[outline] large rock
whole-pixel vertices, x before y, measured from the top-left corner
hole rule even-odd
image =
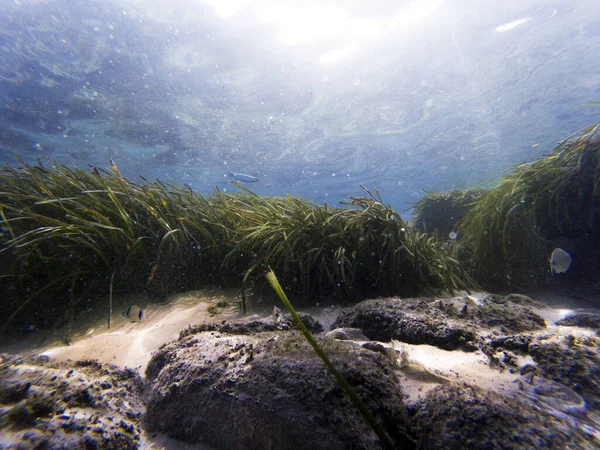
[[[183,336],[179,340],[162,348],[149,363],[146,374],[151,386],[145,423],[149,430],[163,432],[186,442],[207,444],[221,449],[266,449],[380,448],[376,435],[301,334],[295,331],[257,332],[251,335],[232,334],[214,331],[203,331]],[[409,445],[410,441],[403,434],[406,418],[400,387],[390,361],[380,354],[346,343],[325,339],[318,339],[329,357],[397,445]]]
[[[507,369],[514,373],[519,372],[523,375],[527,375],[530,380],[536,380],[541,377],[570,389],[585,399],[589,409],[596,412],[600,412],[600,338],[594,334],[573,331],[573,334],[533,333],[526,333],[507,336],[491,337],[482,342],[481,348],[493,364],[501,370]]]
[[[565,326],[575,326],[594,329],[595,330],[600,330],[600,314],[596,313],[575,313],[556,322],[556,325]]]
[[[141,431],[140,426],[143,413],[143,386],[141,378],[131,370],[124,370],[90,361],[80,361],[68,364],[49,362],[47,358],[28,358],[1,354],[0,362],[0,448],[134,449],[138,448]]]
[[[473,387],[452,385],[438,387],[428,393],[426,399],[419,404],[414,414],[412,431],[419,437],[418,447],[429,449],[481,449],[485,448],[512,449],[550,448],[554,449],[575,448],[588,449],[597,448],[592,436],[577,428],[568,416],[544,407],[538,407],[526,397],[504,396],[497,393],[484,391]]]
[[[450,299],[435,299],[417,298],[401,299],[395,298],[366,300],[343,312],[334,323],[333,327],[353,327],[360,328],[368,338],[380,341],[389,341],[393,339],[412,344],[430,344],[446,350],[462,349],[467,350],[477,350],[476,340],[480,332],[497,329],[503,333],[541,329],[546,327],[544,319],[534,312],[531,307],[536,306],[535,302],[527,297],[518,295],[501,296],[489,294],[479,299],[470,296]]]
[[[595,335],[583,338],[572,335],[567,335],[561,340],[540,338],[529,347],[529,353],[537,365],[536,373],[569,387],[586,399],[590,408],[600,412],[600,340]]]

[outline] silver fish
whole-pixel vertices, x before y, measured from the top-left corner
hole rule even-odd
[[[569,270],[572,262],[572,258],[570,254],[564,250],[560,248],[555,248],[552,252],[549,259],[551,271],[552,275],[556,274],[565,273]]]
[[[276,306],[273,307],[272,315],[272,319],[274,324],[276,325],[280,325],[282,318],[283,315],[281,309]]]
[[[136,305],[132,305],[127,308],[127,310],[123,312],[123,316],[127,318],[132,322],[137,322],[141,321],[144,315],[144,314],[143,310],[138,306]]]
[[[250,183],[259,182],[259,178],[250,175],[239,173],[234,173],[230,171],[229,170],[229,175],[237,181],[241,182]]]

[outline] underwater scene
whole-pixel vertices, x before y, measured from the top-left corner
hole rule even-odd
[[[600,5],[597,0],[399,0],[303,0],[0,0],[0,449],[564,449],[600,449]]]

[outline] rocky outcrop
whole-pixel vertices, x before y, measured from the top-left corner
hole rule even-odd
[[[381,448],[381,442],[342,388],[291,321],[281,311],[268,317],[205,323],[184,329],[177,340],[157,349],[146,369],[145,383],[135,372],[88,361],[57,363],[46,359],[3,355],[0,364],[0,448],[139,448],[148,435],[142,435],[142,428],[151,433],[163,433],[179,440],[216,449],[280,449]],[[374,416],[395,446],[402,448],[479,448],[489,446],[501,448],[598,448],[600,423],[600,338],[588,328],[550,329],[532,309],[543,307],[525,296],[482,295],[441,299],[381,299],[364,301],[344,311],[333,326],[343,327],[316,336],[320,346]],[[475,378],[453,365],[452,371],[431,364],[437,357],[452,358],[476,361]],[[426,352],[439,352],[433,359],[423,358],[422,347],[407,343],[429,343],[447,350],[481,350],[481,353],[447,352],[426,347]],[[317,334],[323,327],[308,314],[302,314],[302,321]],[[481,382],[486,375],[490,383]]]
[[[334,327],[353,327],[360,328],[368,338],[380,341],[389,341],[393,339],[412,344],[430,344],[446,350],[462,349],[467,350],[476,350],[478,333],[485,330],[496,329],[505,333],[542,329],[546,327],[544,319],[534,312],[531,307],[537,303],[527,297],[513,294],[505,297],[489,294],[480,299],[469,296],[450,299],[431,299],[417,298],[401,299],[395,298],[370,300],[364,301],[343,312],[334,324]]]
[[[295,331],[262,332],[246,335],[204,331],[184,337],[160,350],[150,362],[146,374],[151,386],[145,423],[149,430],[160,431],[187,442],[202,442],[220,448],[262,449],[267,448],[321,449],[332,448],[379,448],[378,440],[357,409],[302,336]],[[403,433],[407,420],[401,390],[390,361],[380,354],[349,344],[321,338],[320,342],[336,367],[351,385],[385,430],[398,445],[411,444]]]
[[[553,380],[573,389],[578,394],[585,398],[591,408],[595,410],[600,410],[600,340],[596,336],[583,338],[567,334],[562,340],[554,339],[539,339],[529,347],[529,353],[537,365],[536,373]]]
[[[418,448],[432,449],[461,448],[502,448],[511,449],[544,448],[558,449],[571,448],[593,448],[592,436],[574,427],[569,418],[544,407],[541,408],[524,398],[503,396],[493,392],[486,392],[470,386],[445,385],[432,390],[414,412],[412,432],[418,437]]]
[[[261,332],[285,330],[298,329],[292,318],[290,313],[280,315],[274,320],[264,319],[260,319],[245,321],[227,321],[220,323],[214,323],[208,322],[186,328],[180,332],[180,339],[184,337],[206,331],[214,331],[237,335],[246,335]],[[312,332],[317,333],[323,331],[323,326],[309,314],[303,313],[297,313],[304,325]]]
[[[81,361],[73,363],[53,363],[42,357],[28,358],[1,354],[0,362],[0,448],[42,448],[133,449],[138,448],[141,430],[140,426],[144,408],[142,400],[143,386],[141,378],[131,370],[123,370],[89,361]]]
[[[573,333],[564,335],[523,333],[515,335],[488,338],[481,343],[482,351],[488,356],[490,362],[502,370],[507,369],[514,373],[527,374],[530,385],[536,379],[541,377],[552,381],[572,390],[583,398],[591,410],[600,411],[600,339],[594,334],[582,335]],[[524,364],[519,364],[519,361],[531,361]]]
[[[600,333],[600,314],[594,313],[575,313],[556,322],[556,325],[565,326],[576,326],[598,330]]]

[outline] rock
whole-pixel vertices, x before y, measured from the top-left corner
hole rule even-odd
[[[202,332],[182,337],[179,341],[165,346],[150,361],[146,374],[152,384],[144,423],[150,431],[161,432],[189,443],[203,443],[222,449],[238,448],[251,449],[278,448],[379,448],[378,440],[357,409],[300,333],[293,331],[278,331],[241,335],[226,333]],[[384,356],[347,343],[318,338],[320,344],[339,370],[397,445],[411,443],[403,434],[406,418],[401,390],[391,364]]]
[[[591,436],[573,427],[568,419],[531,403],[527,397],[520,398],[516,396],[508,397],[491,391],[487,392],[472,387],[453,385],[442,385],[429,392],[424,400],[415,406],[412,432],[419,436],[418,448],[440,449],[445,448],[550,448],[554,449],[573,448],[593,448]]]
[[[566,336],[561,342],[540,340],[534,344],[530,345],[530,355],[538,366],[538,374],[571,388],[578,394],[585,398],[591,408],[596,410],[600,410],[600,341],[597,337],[579,338],[572,336]]]
[[[577,326],[586,328],[590,328],[596,330],[600,330],[600,314],[588,313],[576,313],[560,320],[556,322],[556,325],[567,326]]]
[[[422,314],[411,311],[405,313],[406,300],[388,299],[384,300],[370,300],[364,301],[347,310],[343,311],[334,323],[333,327],[348,328],[360,328],[368,339],[387,342],[393,339],[412,344],[430,344],[449,350],[472,346],[477,335],[466,326],[462,326],[454,321],[446,321],[436,318],[429,318]]]
[[[520,294],[513,293],[509,294],[505,297],[507,301],[509,301],[515,304],[523,305],[541,309],[545,309],[548,307],[543,303],[535,300],[527,296]]]
[[[251,320],[225,321],[221,323],[205,323],[189,327],[180,332],[180,339],[190,335],[205,331],[212,331],[240,335],[250,335],[263,332],[271,331],[297,329],[297,327],[290,313],[280,316],[275,323],[272,318],[260,318]],[[322,325],[310,315],[305,313],[299,313],[300,318],[306,327],[312,332],[317,333],[323,330]]]
[[[545,320],[530,309],[528,297],[512,294],[506,297],[489,294],[478,300],[469,296],[463,298],[443,299],[428,299],[424,298],[408,299],[388,299],[366,300],[344,311],[333,324],[334,327],[351,327],[360,328],[369,339],[388,342],[392,339],[412,344],[430,344],[446,350],[462,349],[471,351],[477,349],[476,341],[479,334],[483,331],[497,329],[503,333],[510,333],[542,329],[546,327]]]
[[[0,449],[10,442],[3,439],[16,439],[26,443],[24,448],[62,448],[133,449],[138,447],[140,416],[129,417],[126,412],[135,410],[140,414],[143,409],[143,384],[140,377],[107,365],[102,365],[96,362],[54,363],[46,359],[22,357],[3,354],[0,363],[0,400],[4,414],[0,419]],[[120,429],[106,421],[109,416],[119,417],[126,426]],[[87,430],[92,416],[96,416],[102,425],[98,430]],[[93,388],[108,379],[118,388],[107,389]]]
[[[298,315],[303,323],[311,332],[316,333],[323,331],[323,326],[309,314],[301,312],[297,312]],[[283,314],[282,325],[285,324],[290,329],[296,329],[297,326],[290,313]]]
[[[501,369],[507,367],[518,368],[516,355],[527,355],[529,350],[529,345],[534,339],[532,334],[520,334],[514,335],[495,337],[494,336],[483,339],[480,346],[484,354],[489,358],[491,362]]]
[[[539,330],[546,328],[545,320],[531,309],[529,305],[539,307],[539,303],[523,295],[511,294],[505,297],[494,294],[488,294],[480,300],[478,306],[465,319],[473,322],[480,327],[484,329],[494,328],[495,327],[505,334]]]
[[[357,328],[337,328],[326,333],[326,337],[339,340],[370,341],[364,334],[361,329]]]
[[[533,341],[533,336],[530,334],[521,334],[519,335],[514,335],[504,336],[492,338],[485,342],[484,347],[484,353],[485,351],[485,347],[489,347],[495,349],[499,348],[513,350],[524,354],[528,352],[529,344]]]
[[[581,396],[585,399],[592,410],[600,410],[600,339],[596,336],[577,337],[572,335],[534,334],[523,334],[488,338],[481,345],[483,351],[493,364],[501,369],[510,368],[516,368],[522,374],[532,374],[532,380],[548,380],[547,384],[554,383],[559,383],[566,389],[572,389],[574,393]],[[516,356],[530,356],[520,360],[522,365],[518,365]],[[553,390],[557,391],[558,387],[554,385]],[[539,391],[546,389],[540,386]]]

